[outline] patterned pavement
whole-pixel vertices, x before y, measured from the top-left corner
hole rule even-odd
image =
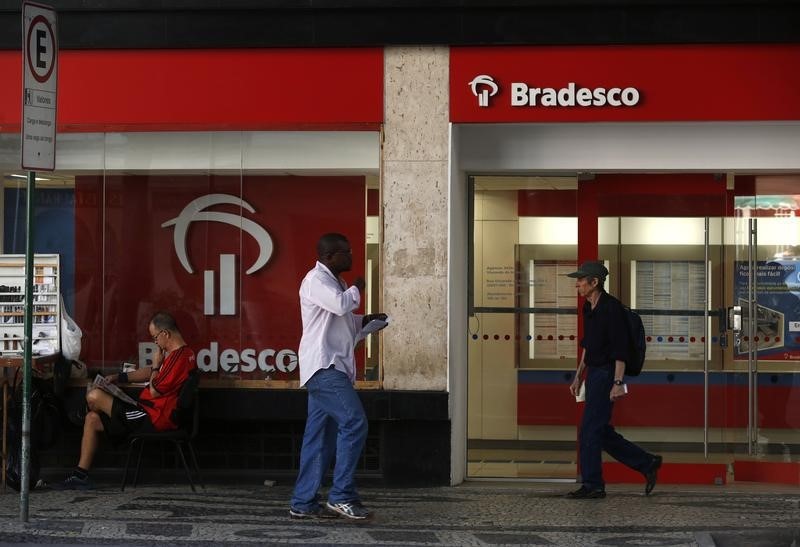
[[[587,546],[800,546],[800,488],[766,485],[733,485],[721,487],[659,486],[651,497],[644,496],[639,485],[611,485],[604,500],[568,500],[562,496],[575,485],[530,483],[466,483],[462,486],[415,489],[361,488],[364,504],[376,513],[370,521],[357,523],[341,520],[290,521],[286,512],[290,486],[263,487],[212,485],[194,495],[186,485],[142,486],[121,492],[112,485],[88,492],[59,492],[44,489],[31,491],[29,523],[19,520],[19,495],[10,490],[0,494],[0,543],[95,545],[314,545],[473,546],[496,545]]]

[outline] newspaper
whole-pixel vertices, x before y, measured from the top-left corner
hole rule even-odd
[[[356,343],[363,339],[365,339],[368,335],[383,329],[384,328],[389,325],[391,319],[387,316],[386,320],[374,319],[370,321],[357,333],[356,338]]]
[[[120,387],[110,382],[102,375],[98,373],[93,383],[93,387],[99,388],[113,396],[118,398],[123,401],[132,405],[139,406],[138,402],[125,393]]]
[[[581,402],[585,402],[586,388],[585,381],[583,381],[580,385],[578,392],[575,397],[576,401],[576,402],[580,403]]]

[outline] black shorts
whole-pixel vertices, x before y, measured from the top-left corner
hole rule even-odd
[[[147,413],[139,406],[127,403],[115,397],[112,403],[112,408],[111,417],[101,412],[99,414],[106,434],[114,440],[118,440],[123,439],[133,433],[146,433],[156,431]]]

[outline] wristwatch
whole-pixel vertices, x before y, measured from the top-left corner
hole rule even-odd
[[[621,380],[615,380],[614,379],[613,384],[619,386],[624,385],[624,382]]]

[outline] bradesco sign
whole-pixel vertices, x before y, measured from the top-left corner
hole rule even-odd
[[[451,121],[457,123],[683,121],[754,121],[800,120],[800,70],[800,45],[758,45],[708,46],[675,46],[455,47],[450,49],[450,99]]]
[[[571,107],[578,106],[582,107],[603,106],[619,107],[624,106],[634,107],[639,103],[640,95],[639,90],[634,87],[612,87],[608,89],[604,87],[589,88],[580,86],[574,82],[569,82],[565,87],[558,89],[550,87],[536,87],[520,82],[511,82],[510,87],[510,106],[515,107],[525,106],[534,107]],[[471,89],[478,101],[478,106],[484,108],[489,107],[490,97],[498,93],[499,87],[492,76],[483,74],[478,76],[469,83]]]

